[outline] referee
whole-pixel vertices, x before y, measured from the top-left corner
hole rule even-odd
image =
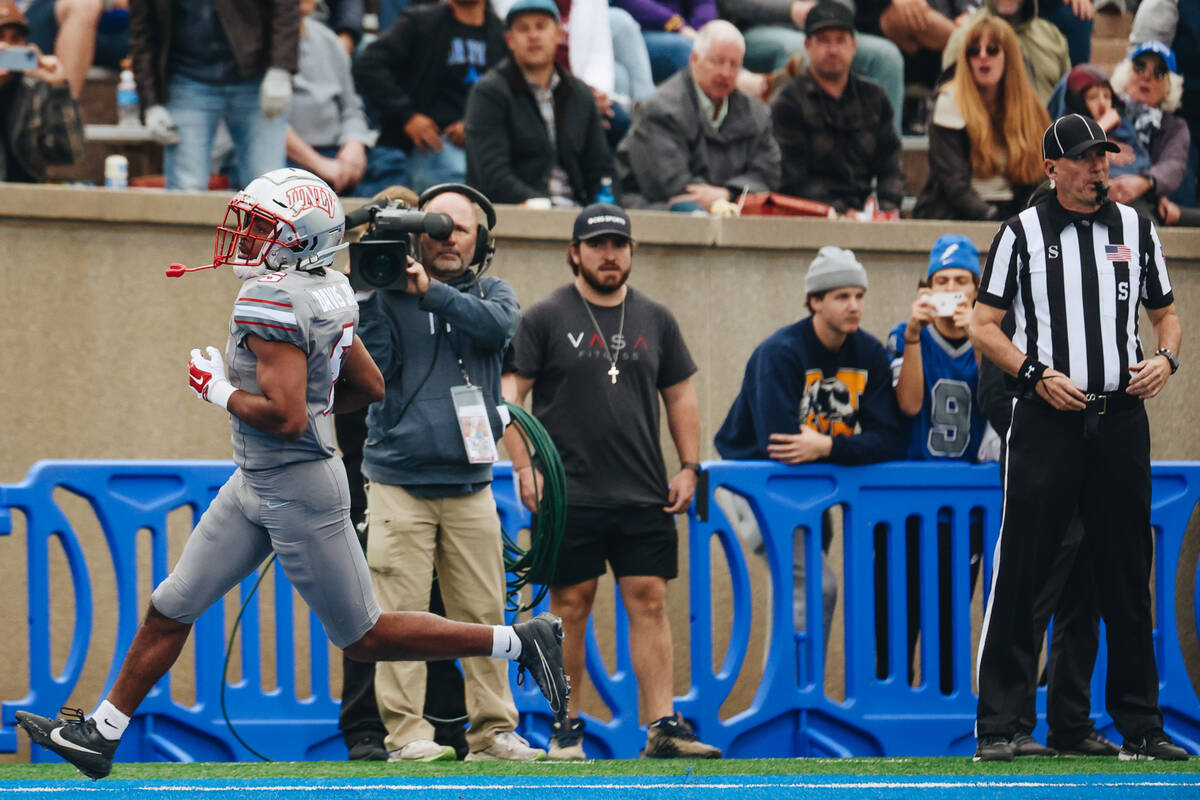
[[[1164,734],[1158,702],[1149,584],[1151,558],[1149,429],[1143,401],[1156,395],[1177,368],[1181,333],[1161,245],[1151,221],[1107,198],[1108,152],[1118,151],[1095,121],[1078,114],[1056,119],[1043,136],[1044,167],[1054,189],[1054,196],[1004,222],[991,245],[971,326],[973,346],[1018,382],[1006,450],[1003,512],[992,585],[985,615],[978,662],[977,761],[1012,760],[1021,707],[1033,688],[1037,659],[1034,600],[1046,582],[1071,517],[1078,510],[1086,531],[1082,542],[1104,583],[1099,588],[1100,611],[1107,627],[1109,661],[1105,705],[1124,741],[1119,758],[1185,760],[1188,754]],[[1138,304],[1145,305],[1159,349],[1147,359],[1138,336]],[[1017,325],[1011,341],[1000,329],[1001,318],[1011,307]]]

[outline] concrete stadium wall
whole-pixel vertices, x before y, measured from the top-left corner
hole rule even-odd
[[[3,185],[0,195],[0,321],[4,344],[0,363],[0,483],[19,482],[33,462],[47,458],[149,459],[230,458],[229,431],[225,417],[194,398],[186,385],[185,366],[190,348],[224,344],[231,303],[240,283],[229,271],[202,272],[168,280],[162,270],[173,260],[196,266],[211,262],[215,226],[222,218],[227,195]],[[764,336],[804,315],[803,277],[810,259],[823,244],[853,248],[871,276],[864,327],[881,338],[907,314],[932,241],[947,231],[967,233],[984,252],[997,228],[991,224],[906,221],[897,225],[771,218],[721,220],[641,211],[632,215],[637,247],[631,284],[674,310],[699,371],[695,379],[701,404],[702,458],[716,458],[711,441],[739,387],[746,358]],[[1200,428],[1194,424],[1200,369],[1194,368],[1200,348],[1200,230],[1161,230],[1184,330],[1183,368],[1150,407],[1154,459],[1200,459]],[[500,207],[497,252],[492,273],[509,281],[526,307],[571,278],[564,256],[573,213]],[[0,578],[14,602],[0,618],[0,635],[11,643],[0,656],[0,698],[20,697],[28,684],[24,615],[25,558],[18,520],[13,535],[0,542]],[[85,672],[94,682],[78,703],[91,704],[112,658],[112,638],[98,629]],[[676,677],[687,674],[686,580],[673,583],[671,603],[677,642]],[[71,614],[64,600],[62,635],[55,638],[57,664],[65,655]],[[664,426],[664,447],[671,469],[678,464]],[[105,583],[96,583],[98,610],[105,607]],[[611,614],[612,593],[602,597],[600,615]],[[1143,339],[1152,352],[1152,333],[1143,318]],[[593,711],[598,700],[585,692],[585,710]]]

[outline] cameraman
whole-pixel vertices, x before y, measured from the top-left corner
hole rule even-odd
[[[519,307],[511,286],[496,277],[477,277],[471,266],[482,267],[490,255],[487,228],[479,224],[470,188],[451,185],[432,189],[422,196],[424,212],[449,215],[454,231],[442,242],[422,233],[417,239],[419,262],[409,256],[405,291],[377,290],[360,305],[361,338],[383,373],[387,388],[386,399],[370,407],[363,465],[371,524],[367,558],[377,596],[384,610],[427,610],[435,568],[448,618],[495,624],[503,623],[505,584],[500,524],[490,486],[491,464],[508,415],[499,411],[501,358],[519,322]],[[513,731],[518,721],[504,661],[482,658],[463,659],[469,729],[467,760],[540,760],[546,756]],[[455,759],[454,748],[435,744],[433,727],[423,718],[426,676],[423,663],[414,668],[382,666],[376,670],[376,695],[391,761]],[[475,446],[490,433],[490,448]],[[468,460],[468,445],[477,463]],[[471,405],[484,411],[472,415]]]
[[[0,181],[33,183],[45,181],[47,164],[70,164],[82,157],[84,149],[84,131],[80,107],[70,94],[65,71],[56,57],[38,54],[35,69],[25,72],[0,69],[0,137],[3,141],[3,150],[0,154]],[[13,2],[0,2],[0,50],[25,47],[30,28],[25,16]]]

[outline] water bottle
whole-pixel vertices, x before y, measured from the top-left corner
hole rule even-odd
[[[121,71],[116,93],[118,125],[123,126],[137,126],[141,124],[138,95],[133,73],[130,69],[126,68]]]
[[[595,198],[595,202],[602,203],[615,204],[615,198],[612,187],[612,177],[606,176],[601,179],[600,188]]]
[[[125,190],[128,185],[128,162],[125,156],[117,154],[106,156],[104,164],[105,172],[105,188]]]

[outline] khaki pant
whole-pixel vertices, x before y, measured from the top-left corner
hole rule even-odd
[[[369,530],[367,559],[378,600],[384,611],[427,611],[435,567],[448,618],[474,623],[503,624],[505,583],[500,526],[490,486],[471,495],[430,499],[417,497],[397,486],[375,483],[368,485]],[[434,738],[433,728],[423,717],[427,667],[421,662],[380,662],[376,668],[375,690],[381,718],[388,732],[385,743],[389,751],[396,751],[411,741]],[[460,659],[465,678],[466,706],[471,725],[466,738],[471,751],[486,748],[495,732],[513,730],[518,720],[508,679],[508,660],[480,657]]]

